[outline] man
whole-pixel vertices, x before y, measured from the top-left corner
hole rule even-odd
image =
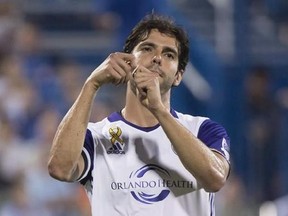
[[[229,173],[229,138],[223,127],[207,118],[190,116],[173,110],[170,106],[170,96],[171,88],[180,84],[188,59],[188,38],[185,32],[170,19],[154,14],[147,16],[137,24],[127,39],[124,49],[125,53],[113,53],[99,66],[93,71],[86,81],[77,99],[60,124],[54,139],[49,160],[48,168],[51,176],[62,181],[78,181],[83,184],[89,197],[92,209],[92,215],[137,215],[141,216],[154,215],[187,215],[207,216],[214,215],[214,193],[223,187]],[[120,112],[113,113],[102,121],[94,123],[88,123],[94,99],[101,87],[109,82],[116,85],[127,83],[126,105]]]

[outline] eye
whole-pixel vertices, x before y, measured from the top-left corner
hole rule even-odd
[[[143,48],[142,46],[142,51],[148,52],[152,51],[152,48],[149,46],[144,46]]]
[[[175,55],[172,53],[165,53],[165,56],[170,59],[173,60],[175,59]]]

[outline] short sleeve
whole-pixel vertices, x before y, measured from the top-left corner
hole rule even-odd
[[[219,153],[225,157],[227,161],[230,161],[230,139],[224,127],[217,123],[209,119],[206,119],[201,125],[199,129],[198,136],[199,139],[211,149],[218,152]]]
[[[94,143],[92,134],[90,130],[88,129],[87,129],[85,138],[84,143],[83,149],[81,154],[84,160],[84,169],[81,175],[78,179],[77,181],[84,185],[89,179],[92,179],[91,172],[93,170],[94,154]]]

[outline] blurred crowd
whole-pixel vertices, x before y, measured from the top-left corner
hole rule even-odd
[[[47,158],[56,129],[61,119],[76,98],[86,78],[97,65],[101,59],[95,59],[92,66],[82,64],[79,59],[63,54],[43,55],[41,48],[42,33],[43,27],[39,24],[44,24],[46,29],[53,28],[49,21],[43,20],[27,19],[17,1],[0,1],[0,8],[0,192],[0,216],[31,216],[35,215],[52,216],[90,216],[89,204],[82,187],[78,184],[58,182],[49,176],[47,170]],[[98,121],[113,111],[119,110],[123,104],[124,86],[116,89],[111,85],[103,89],[94,106],[91,121]],[[108,8],[113,6],[104,1],[95,2],[95,16],[85,20],[89,29],[113,32],[117,29],[125,30],[117,25],[118,14],[109,12]],[[73,28],[73,24],[66,22],[67,17],[62,16],[62,20],[55,25],[62,27]],[[133,24],[126,23],[126,32]],[[115,49],[122,51],[119,44]],[[57,18],[50,16],[51,21]],[[122,37],[120,32],[117,38]],[[79,27],[76,22],[74,26]],[[106,10],[103,9],[105,3]]]
[[[62,55],[44,55],[40,45],[42,37],[42,28],[25,17],[15,1],[0,1],[0,216],[31,216],[35,215],[52,216],[90,216],[89,204],[83,190],[78,184],[58,182],[49,176],[47,170],[47,158],[54,134],[61,119],[76,98],[86,78],[93,69],[99,63],[100,59],[95,60],[93,67],[83,64],[77,59]],[[273,89],[273,79],[268,68],[259,66],[247,70],[239,91],[242,99],[240,117],[243,121],[224,124],[231,136],[232,170],[228,183],[218,195],[217,206],[218,215],[227,216],[231,215],[248,216],[257,215],[259,205],[268,200],[274,200],[288,193],[288,171],[286,167],[288,155],[287,144],[288,137],[285,129],[288,124],[288,82],[287,77],[276,77],[282,81],[282,88]],[[95,1],[95,15],[89,20],[92,28],[113,32],[118,29],[116,50],[119,50],[127,33],[136,22],[152,8],[156,11],[164,13],[176,13],[168,7],[168,1],[134,1]],[[206,70],[212,81],[216,81],[218,87],[226,85],[224,81],[220,82],[216,78],[223,78],[226,82],[233,83],[228,76],[224,78],[216,59],[209,50],[210,60],[205,59],[203,49],[199,45],[201,40],[192,39],[193,43],[191,51],[192,63],[200,68],[200,73]],[[108,114],[121,108],[125,89],[120,87],[116,90],[109,86],[96,101],[92,116],[91,121],[100,120]],[[185,98],[185,102],[178,102],[179,106],[190,110],[191,114],[204,115],[200,110],[215,111],[219,97],[212,98],[205,104],[211,108],[202,109],[201,105],[197,108],[188,98],[194,96],[185,93],[183,88],[178,98]],[[130,7],[135,9],[134,21],[128,16]],[[213,88],[214,93],[220,90],[217,86]],[[232,95],[238,89],[233,85]],[[118,4],[131,5],[123,8]],[[222,100],[226,97],[222,91]],[[222,110],[221,116],[225,116]]]
[[[90,215],[88,201],[82,188],[77,184],[62,183],[51,178],[47,171],[47,160],[53,137],[60,120],[76,98],[87,75],[90,71],[86,71],[81,64],[74,59],[63,56],[51,57],[42,55],[38,45],[41,40],[41,32],[37,25],[24,19],[21,13],[13,2],[0,2],[0,216],[27,216],[40,215],[47,216]],[[94,120],[100,119],[112,110],[117,109],[117,94],[121,97],[121,91],[114,95],[115,105],[104,99],[97,103],[97,113]]]

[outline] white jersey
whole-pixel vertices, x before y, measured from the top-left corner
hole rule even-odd
[[[89,123],[82,154],[85,161],[85,169],[79,180],[84,186],[90,200],[93,216],[160,216],[164,215],[191,216],[211,216],[215,215],[214,201],[215,194],[207,192],[199,186],[193,175],[186,170],[173,148],[173,147],[160,125],[152,127],[140,127],[128,122],[118,112],[111,114],[108,118],[96,123]],[[171,110],[171,114],[183,125],[188,129],[211,149],[218,152],[229,161],[229,139],[223,127],[207,118],[187,115]]]

